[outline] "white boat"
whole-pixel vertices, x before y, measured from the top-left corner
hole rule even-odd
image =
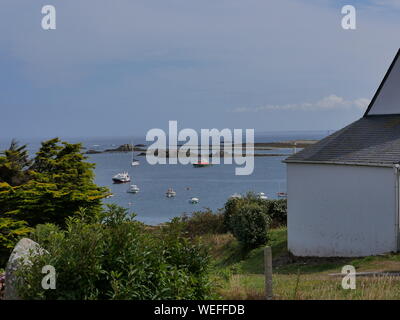
[[[238,199],[242,198],[242,195],[238,193],[235,193],[231,195],[230,198],[231,199]]]
[[[129,175],[128,172],[121,172],[123,173],[119,173],[114,176],[113,177],[112,179],[114,183],[126,183],[131,181],[129,180],[131,180]]]
[[[257,195],[258,198],[263,200],[267,200],[269,198],[264,194],[266,193],[261,192],[260,191]]]
[[[195,204],[199,203],[199,199],[195,197],[191,197],[193,198],[189,199],[189,203],[194,204]]]
[[[169,198],[174,197],[176,196],[176,192],[171,188],[169,188],[166,193],[166,197]]]
[[[136,166],[140,164],[139,160],[137,160],[133,159],[131,164],[132,166]]]
[[[131,166],[136,166],[140,164],[139,160],[135,159],[134,156],[134,146],[132,142],[132,159]]]
[[[140,190],[138,186],[133,184],[134,185],[131,185],[127,191],[129,193],[138,193]]]

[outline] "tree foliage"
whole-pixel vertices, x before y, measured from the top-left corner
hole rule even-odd
[[[88,162],[81,150],[81,144],[72,144],[55,139],[42,142],[40,149],[33,159],[29,159],[25,144],[21,147],[13,140],[9,149],[4,151],[0,157],[0,217],[2,222],[0,226],[0,234],[9,241],[7,245],[0,243],[1,248],[5,248],[15,242],[15,235],[23,234],[27,227],[33,227],[38,224],[53,223],[62,227],[65,226],[65,218],[75,214],[81,208],[85,208],[88,215],[95,215],[101,208],[101,199],[105,197],[108,189],[99,187],[94,182],[93,164]]]
[[[0,152],[0,180],[9,184],[13,186],[19,185],[27,181],[29,176],[28,172],[29,167],[31,164],[31,160],[29,160],[28,152],[26,149],[26,145],[19,146],[17,141],[14,138],[11,142],[10,147],[2,152]]]
[[[21,220],[15,219],[15,212],[10,212],[0,216],[0,265],[5,265],[8,254],[18,240],[20,238],[30,233],[32,229],[28,227],[26,222]]]

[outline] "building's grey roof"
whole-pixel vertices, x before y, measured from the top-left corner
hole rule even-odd
[[[380,115],[399,114],[399,109],[400,93],[399,89],[400,77],[400,48],[396,55],[377,90],[366,111],[364,116],[371,115]]]
[[[382,115],[378,116],[366,116],[316,143],[287,158],[284,162],[325,163],[379,165],[390,165],[400,162],[400,115]]]

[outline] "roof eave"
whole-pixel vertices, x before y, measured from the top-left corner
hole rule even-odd
[[[359,166],[380,167],[386,167],[391,168],[397,163],[375,163],[357,162],[353,162],[333,161],[317,161],[297,160],[284,160],[281,162],[287,163],[308,164],[317,164],[336,165],[340,165]]]

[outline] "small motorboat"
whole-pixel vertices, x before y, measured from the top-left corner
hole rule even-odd
[[[189,199],[189,203],[194,204],[195,204],[199,203],[199,199],[195,197],[191,197],[193,198]]]
[[[285,192],[277,192],[277,196],[282,198],[286,198],[287,197],[287,193]]]
[[[175,197],[176,196],[176,192],[171,188],[169,188],[166,193],[166,197],[169,198]]]
[[[129,193],[138,193],[140,190],[138,186],[133,184],[134,185],[131,185],[127,191]]]
[[[266,193],[261,192],[260,191],[257,195],[258,198],[263,200],[267,200],[269,198],[264,194]]]
[[[117,174],[112,178],[113,182],[117,184],[130,182],[130,177],[128,173],[126,172],[122,172]]]
[[[242,197],[242,195],[238,193],[235,193],[231,195],[230,198],[231,199],[241,199]]]

